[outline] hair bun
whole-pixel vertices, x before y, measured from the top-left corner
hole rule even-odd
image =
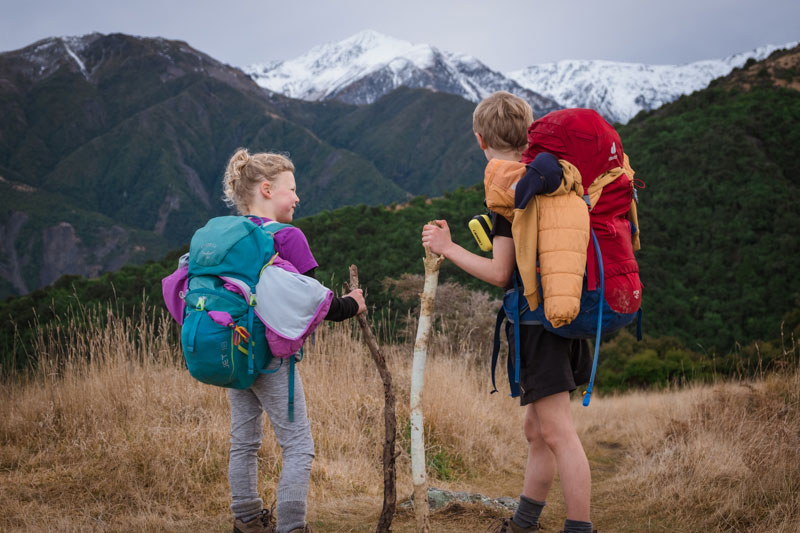
[[[247,149],[241,148],[235,152],[231,159],[229,164],[234,174],[240,174],[250,161],[251,157]]]

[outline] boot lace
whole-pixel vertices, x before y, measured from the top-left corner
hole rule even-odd
[[[257,518],[266,529],[267,531],[271,533],[276,531],[275,526],[276,528],[273,513],[274,503],[273,508],[269,509],[263,509]]]

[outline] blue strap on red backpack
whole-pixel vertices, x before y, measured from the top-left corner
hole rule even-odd
[[[503,322],[507,319],[514,327],[514,358],[507,357],[507,368],[512,397],[518,397],[520,393],[519,383],[521,362],[520,357],[520,325],[541,325],[550,332],[567,338],[595,338],[594,354],[591,375],[583,401],[584,407],[589,405],[596,375],[601,337],[603,333],[611,333],[629,324],[637,317],[637,338],[641,341],[641,327],[642,311],[625,314],[614,311],[605,300],[605,288],[602,256],[598,241],[593,231],[591,231],[594,248],[599,259],[598,263],[600,270],[600,290],[588,291],[584,288],[579,316],[568,325],[556,328],[547,320],[541,303],[535,310],[531,310],[525,297],[518,270],[513,273],[513,288],[505,293],[502,306],[498,313],[495,330],[493,350],[491,361],[492,393],[497,392],[495,377],[495,371],[500,349],[500,330]]]

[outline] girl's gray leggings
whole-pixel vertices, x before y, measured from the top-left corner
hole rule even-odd
[[[228,389],[231,413],[231,442],[228,473],[232,497],[231,508],[236,518],[246,520],[256,515],[261,511],[263,504],[257,490],[257,453],[261,445],[262,435],[262,410],[267,413],[278,443],[282,450],[282,468],[277,490],[278,531],[288,531],[305,525],[306,499],[308,490],[311,465],[314,455],[314,444],[307,415],[303,385],[296,365],[294,381],[294,422],[288,421],[288,360],[284,360],[277,372],[259,376],[251,388],[244,390]],[[277,360],[273,359],[270,369],[276,366]]]

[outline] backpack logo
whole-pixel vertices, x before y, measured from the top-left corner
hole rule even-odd
[[[619,160],[618,159],[617,151],[615,142],[612,142],[612,145],[610,151],[610,156],[607,161],[611,161],[615,159]]]
[[[219,346],[220,354],[220,362],[222,366],[226,369],[230,369],[230,361],[227,356],[228,342],[221,342]]]

